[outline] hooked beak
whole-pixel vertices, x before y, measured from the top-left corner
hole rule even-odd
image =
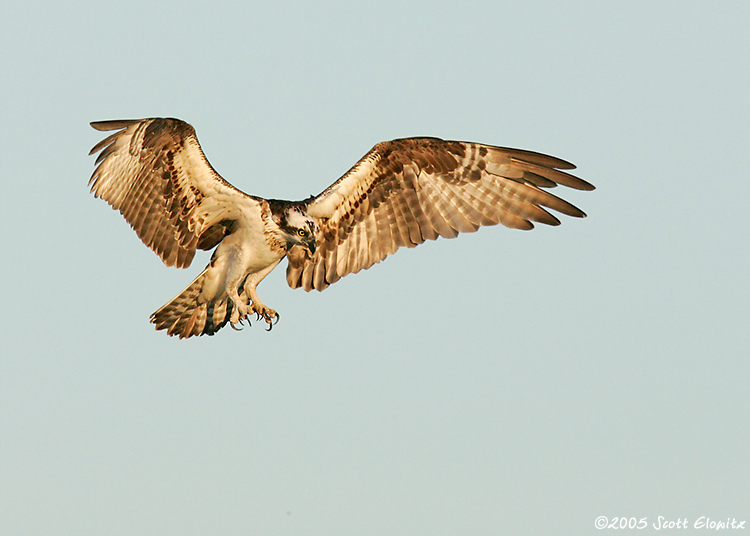
[[[316,250],[316,240],[314,236],[308,240],[304,242],[304,246],[309,250],[311,254],[314,254]]]

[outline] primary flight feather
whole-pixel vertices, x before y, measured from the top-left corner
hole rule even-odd
[[[90,123],[98,131],[116,131],[92,148],[90,154],[99,153],[90,183],[92,192],[120,211],[146,245],[156,252],[167,266],[189,267],[197,249],[215,250],[208,266],[183,292],[150,316],[155,326],[181,338],[214,333],[228,323],[235,325],[254,314],[271,327],[279,315],[260,301],[255,287],[287,256],[287,280],[290,287],[322,290],[342,277],[370,267],[403,246],[412,247],[437,237],[452,238],[463,232],[471,232],[482,226],[499,224],[518,229],[533,229],[532,221],[557,226],[560,222],[548,209],[573,217],[586,217],[580,209],[544,190],[559,184],[581,190],[593,190],[593,185],[564,171],[576,167],[563,160],[534,152],[432,138],[407,138],[377,144],[343,176],[317,196],[301,201],[271,200],[245,194],[224,180],[207,161],[192,126],[178,119],[154,118]]]

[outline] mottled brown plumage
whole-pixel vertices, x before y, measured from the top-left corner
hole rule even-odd
[[[215,235],[232,222],[233,210],[222,211],[218,205],[216,195],[230,196],[237,194],[248,197],[225,181],[216,173],[203,154],[192,126],[180,120],[158,118],[151,120],[127,120],[94,122],[91,126],[100,131],[118,130],[91,148],[89,155],[101,151],[96,160],[97,166],[89,182],[92,193],[108,202],[112,207],[120,211],[144,243],[156,252],[167,266],[186,267],[190,265],[199,245],[208,250],[217,244]],[[191,174],[185,172],[189,167]]]
[[[585,217],[584,213],[569,203],[541,189],[562,184],[579,190],[591,190],[594,186],[574,176],[558,170],[575,168],[570,162],[533,152],[431,138],[410,138],[378,144],[343,177],[310,202],[307,213],[319,219],[321,232],[316,253],[312,257],[296,247],[289,252],[288,282],[291,287],[322,290],[342,277],[370,267],[402,247],[412,247],[438,237],[453,238],[460,232],[472,232],[483,226],[501,223],[511,228],[532,229],[535,222],[558,226],[561,222],[543,207],[574,217]]]
[[[534,222],[558,226],[560,222],[548,209],[574,217],[586,216],[580,209],[544,190],[559,184],[581,190],[592,190],[594,186],[564,171],[575,168],[569,162],[534,152],[432,138],[411,138],[379,143],[347,172],[319,195],[300,202],[268,200],[244,194],[220,177],[208,162],[190,125],[177,119],[150,119],[91,123],[98,130],[118,130],[92,148],[91,154],[100,151],[90,183],[93,193],[121,212],[145,244],[154,250],[168,266],[187,267],[198,249],[216,249],[209,265],[189,287],[151,316],[157,328],[182,337],[214,333],[227,323],[236,324],[254,313],[271,325],[279,316],[260,302],[255,288],[285,255],[288,259],[287,280],[290,287],[322,290],[345,275],[366,269],[402,247],[411,247],[439,237],[451,238],[482,226],[501,224],[511,228],[532,229]]]

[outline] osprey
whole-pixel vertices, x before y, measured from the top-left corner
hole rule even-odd
[[[254,314],[271,328],[280,315],[263,304],[256,293],[257,286],[286,256],[288,260],[287,281],[290,287],[321,291],[344,276],[367,269],[402,247],[412,247],[439,237],[449,238],[495,223],[518,229],[533,229],[533,222],[556,226],[561,222],[543,207],[574,217],[586,217],[583,211],[544,190],[560,184],[579,190],[594,190],[592,184],[560,170],[576,168],[570,162],[534,152],[425,137],[394,140],[377,144],[343,176],[318,195],[302,201],[266,199],[246,194],[225,181],[207,161],[192,126],[173,117],[94,122],[90,125],[98,131],[116,131],[93,147],[89,154],[100,152],[90,182],[92,193],[118,209],[144,243],[160,256],[166,266],[189,267],[197,249],[215,250],[207,267],[184,291],[150,316],[157,329],[181,337],[212,335],[228,323],[234,327]]]

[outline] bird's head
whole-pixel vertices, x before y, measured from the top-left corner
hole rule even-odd
[[[278,226],[286,241],[288,249],[294,245],[299,245],[304,247],[312,253],[316,251],[316,239],[318,234],[319,228],[317,220],[305,212],[304,205],[289,203],[277,212],[275,210],[273,218]]]

